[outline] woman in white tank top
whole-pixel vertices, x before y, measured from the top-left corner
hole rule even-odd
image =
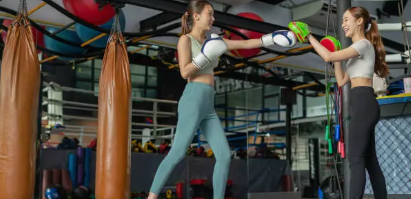
[[[345,86],[350,80],[352,88],[350,94],[350,111],[348,145],[346,148],[351,173],[348,199],[362,199],[364,193],[366,178],[365,170],[367,170],[369,175],[374,193],[375,199],[387,199],[387,192],[385,178],[383,173],[379,165],[375,147],[375,128],[380,116],[380,107],[374,95],[373,82],[373,77],[374,73],[380,77],[385,78],[388,74],[389,70],[385,61],[385,50],[378,29],[378,24],[370,18],[369,12],[364,7],[352,7],[344,13],[342,26],[346,36],[352,39],[353,44],[347,48],[335,52],[331,52],[325,47],[320,44],[310,33],[309,27],[305,24],[299,22],[295,29],[297,34],[302,40],[307,39],[321,57],[327,62],[334,62],[336,80],[339,86]],[[347,70],[343,71],[340,61],[348,61],[346,66]]]

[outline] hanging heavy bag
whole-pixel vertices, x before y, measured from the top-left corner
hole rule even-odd
[[[35,184],[36,150],[36,136],[37,130],[38,102],[40,90],[40,66],[37,54],[36,45],[33,38],[32,29],[29,21],[27,18],[27,5],[26,0],[20,0],[20,5],[16,17],[7,30],[7,41],[3,53],[3,58],[1,64],[0,110],[0,155],[1,159],[0,164],[0,192],[2,198],[25,199],[32,198],[34,194]]]
[[[119,16],[117,13],[105,52],[99,84],[98,121],[98,136],[96,166],[96,186],[95,194],[97,199],[130,199],[130,190],[131,128],[131,82],[129,60],[124,38],[121,33],[119,25]]]

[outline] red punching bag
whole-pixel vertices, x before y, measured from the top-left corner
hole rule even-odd
[[[245,58],[250,57],[256,55],[261,52],[261,49],[257,48],[253,49],[241,49],[230,51],[234,56],[239,57]],[[250,39],[254,39],[259,38],[263,36],[263,34],[247,30],[237,28],[233,27],[229,27],[239,32],[244,35]],[[263,21],[263,19],[257,15],[253,13],[247,12],[243,12],[236,15],[239,16],[251,19],[258,21]],[[233,33],[226,30],[225,33],[224,38],[234,40],[243,40],[243,38]]]
[[[1,36],[4,43],[6,44],[8,31],[6,30],[5,30],[1,32]],[[9,19],[4,19],[2,25],[3,25],[8,28],[9,28],[10,24],[14,21]]]
[[[78,17],[94,25],[100,25],[104,24],[113,18],[115,14],[115,12],[114,8],[110,5],[106,5],[100,9],[98,4],[93,0],[63,0],[63,3],[66,10]]]

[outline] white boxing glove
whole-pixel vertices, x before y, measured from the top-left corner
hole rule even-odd
[[[203,45],[200,53],[192,60],[194,65],[200,70],[206,66],[212,61],[216,59],[217,59],[228,50],[228,47],[224,40],[221,38],[216,34],[211,34],[211,38],[207,39]]]
[[[271,33],[264,35],[261,37],[261,41],[263,46],[266,47],[273,45],[279,45],[283,47],[292,47],[296,45],[297,41],[296,35],[291,31],[287,30],[278,30],[280,31],[275,31]]]

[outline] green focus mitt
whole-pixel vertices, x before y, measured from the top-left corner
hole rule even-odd
[[[291,22],[288,24],[288,28],[295,34],[300,43],[308,43],[308,41],[307,37],[311,32],[308,25],[302,22],[298,22],[298,21],[296,22]]]

